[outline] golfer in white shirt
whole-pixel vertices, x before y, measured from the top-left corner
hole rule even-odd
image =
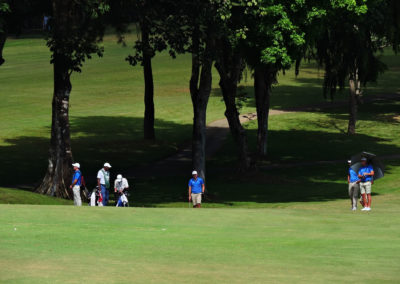
[[[129,189],[129,185],[127,179],[125,178],[120,174],[119,175],[118,173],[117,178],[114,183],[114,192],[115,196],[116,206],[119,207],[123,206],[124,201],[125,202],[127,203],[128,202],[127,198],[124,193],[124,191]]]
[[[109,170],[111,167],[111,166],[108,162],[104,164],[103,168],[98,171],[97,178],[98,187],[101,188],[101,191],[103,199],[103,206],[106,206],[108,203],[109,198],[110,178],[110,174]]]

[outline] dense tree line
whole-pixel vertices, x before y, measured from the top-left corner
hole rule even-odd
[[[69,131],[69,98],[72,90],[70,78],[72,72],[80,72],[82,64],[94,54],[101,56],[103,51],[99,46],[106,26],[116,27],[122,43],[128,26],[134,22],[139,26],[140,35],[134,45],[132,54],[125,59],[130,65],[142,65],[145,84],[144,139],[155,139],[154,84],[152,70],[152,58],[159,52],[167,50],[172,57],[182,53],[190,53],[192,57],[189,86],[193,109],[193,134],[192,138],[193,168],[197,169],[201,177],[206,177],[205,149],[206,145],[206,113],[212,85],[212,70],[215,65],[220,78],[219,83],[226,109],[225,114],[236,145],[241,170],[246,170],[252,165],[245,131],[240,121],[238,103],[238,87],[245,69],[250,70],[253,78],[258,125],[257,138],[257,159],[264,159],[268,153],[268,121],[272,86],[277,83],[279,73],[289,69],[294,65],[298,73],[301,59],[315,59],[325,71],[323,94],[333,97],[337,88],[349,87],[349,135],[356,132],[357,105],[361,97],[361,88],[369,82],[374,82],[386,67],[378,57],[384,47],[391,46],[397,52],[400,38],[400,3],[395,0],[332,0],[328,1],[308,0],[198,0],[173,1],[169,0],[120,0],[116,1],[98,0],[70,0],[26,1],[0,0],[0,66],[3,62],[2,50],[8,33],[16,33],[22,14],[34,17],[45,14],[50,16],[50,28],[46,33],[54,67],[54,93],[52,105],[52,127],[48,171],[38,191],[45,194],[67,198],[71,197],[68,187],[70,178],[70,165],[73,159]]]

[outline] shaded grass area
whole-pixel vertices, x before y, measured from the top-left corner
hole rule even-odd
[[[123,60],[132,50],[118,45],[113,35],[107,35],[104,44],[106,52],[104,58],[90,60],[84,66],[82,74],[74,74],[71,101],[71,123],[72,143],[74,158],[82,164],[84,175],[88,177],[90,186],[94,183],[93,177],[104,161],[109,161],[113,166],[113,173],[122,172],[126,169],[150,164],[173,153],[191,138],[192,109],[188,87],[190,72],[190,56],[185,55],[173,60],[165,53],[157,55],[153,62],[154,66],[157,140],[149,142],[142,139],[143,93],[143,77],[141,67],[131,67]],[[21,186],[38,184],[45,173],[49,145],[52,89],[52,67],[49,63],[50,56],[43,39],[37,38],[9,39],[4,52],[8,62],[0,70],[0,91],[2,98],[0,109],[0,186]],[[287,163],[308,160],[346,160],[348,156],[361,150],[368,150],[380,155],[399,153],[399,104],[385,103],[360,106],[359,135],[352,137],[344,135],[347,123],[346,108],[341,108],[312,113],[300,113],[271,117],[270,128],[269,160],[260,164],[262,166],[271,162]],[[256,174],[240,177],[234,173],[227,174],[222,171],[223,178],[219,178],[220,168],[234,168],[237,162],[233,144],[230,137],[215,159],[208,161],[208,185],[216,203],[227,204],[238,201],[241,195],[246,202],[248,196],[255,196],[265,188],[270,188],[261,200],[271,200],[287,202],[273,196],[273,192],[281,187],[292,188],[291,181],[286,184],[285,174],[278,171],[266,177]],[[314,62],[304,63],[300,76],[295,77],[292,71],[279,75],[280,84],[274,87],[271,108],[284,109],[323,102],[321,87],[323,73],[317,69]],[[170,204],[185,197],[187,175],[177,172],[178,177],[169,179],[160,177],[154,180],[137,180],[138,198],[134,201],[141,206]],[[367,88],[367,93],[391,93],[398,90],[395,78],[398,73],[399,59],[388,51],[384,58],[390,69],[380,78],[379,85]],[[208,121],[222,118],[224,107],[218,87],[218,76],[214,71],[213,92],[208,109]],[[243,91],[250,96],[241,109],[242,113],[254,111],[254,101],[252,97],[252,80],[248,72],[246,79],[241,83]],[[255,121],[247,125],[250,148],[255,150]],[[230,195],[218,191],[222,188],[228,188],[232,185],[233,189],[232,200],[223,199],[220,195]],[[290,194],[291,201],[303,199],[311,201],[320,193],[316,192],[307,197]],[[303,182],[306,188],[312,188],[312,173],[306,172]],[[238,184],[242,190],[246,182],[251,186],[240,194]],[[336,99],[346,99],[347,93],[342,93]],[[135,37],[131,34],[128,38],[128,47]],[[303,179],[295,174],[293,180]],[[330,183],[326,183],[326,187],[336,187]],[[335,178],[341,181],[342,173]]]
[[[329,165],[301,166],[283,169],[263,170],[246,173],[234,173],[228,170],[223,172],[220,168],[209,167],[209,176],[207,180],[207,193],[203,199],[203,207],[208,208],[230,207],[235,208],[285,208],[304,203],[325,203],[329,201],[342,200],[341,206],[348,205],[347,180],[346,182],[347,168],[346,163],[335,163]],[[183,174],[175,177],[145,179],[138,177],[129,180],[131,192],[130,201],[130,206],[139,207],[191,207],[187,198],[187,182],[190,177]],[[376,181],[373,187],[374,198],[383,194],[399,194],[400,186],[398,182],[400,174],[400,160],[385,160],[386,166],[385,178]],[[33,193],[16,189],[2,189],[0,193],[0,203],[49,204],[72,204],[71,202],[50,198]],[[61,203],[49,203],[49,201],[59,202]],[[112,193],[109,198],[113,199]]]
[[[89,116],[71,119],[71,130],[74,134],[72,140],[75,159],[80,162],[86,175],[93,177],[105,161],[109,161],[113,166],[113,172],[119,172],[124,169],[144,164],[167,156],[178,149],[180,144],[176,141],[181,141],[180,132],[190,133],[191,125],[168,122],[168,121],[157,120],[157,130],[163,133],[163,137],[154,141],[148,141],[136,138],[142,133],[133,127],[136,123],[141,123],[141,119],[129,117],[95,116]],[[49,137],[22,136],[20,137],[3,139],[6,144],[0,145],[0,154],[2,161],[0,168],[0,184],[4,186],[30,185],[39,183],[45,172],[47,161]]]
[[[233,173],[229,171],[222,171],[209,166],[209,174],[206,187],[207,193],[204,199],[203,207],[261,208],[270,207],[291,207],[299,203],[307,203],[324,202],[338,200],[342,200],[341,206],[349,204],[347,188],[347,163],[336,163],[329,165],[319,165],[303,167],[299,166],[285,169],[263,170],[247,173]],[[134,187],[130,202],[131,205],[141,207],[189,207],[187,197],[187,184],[188,176],[178,176],[173,178],[153,179],[143,179],[131,180]],[[376,181],[373,187],[373,196],[385,194],[399,194],[400,186],[398,182],[400,173],[400,162],[396,160],[386,160],[386,172],[384,178]]]
[[[109,35],[104,38],[105,53],[103,58],[90,60],[83,66],[83,72],[72,75],[72,86],[70,116],[71,120],[72,146],[75,160],[82,162],[89,172],[99,168],[105,160],[121,167],[136,166],[158,160],[175,152],[178,146],[184,143],[191,138],[192,106],[188,88],[190,73],[190,55],[179,56],[176,60],[171,59],[167,53],[158,54],[153,62],[155,86],[156,127],[157,141],[144,141],[142,132],[144,107],[143,98],[143,72],[140,66],[132,67],[124,60],[133,49],[117,45],[115,36]],[[7,167],[12,167],[17,173],[10,179],[23,183],[35,183],[43,176],[47,165],[47,149],[49,144],[51,116],[52,78],[52,66],[49,62],[50,54],[43,39],[37,38],[9,39],[3,52],[8,61],[0,70],[0,92],[2,99],[0,106],[0,151],[7,159]],[[223,103],[219,97],[214,97],[209,100],[208,121],[223,117]],[[13,183],[4,173],[6,168],[1,168],[1,185],[8,185]],[[128,46],[134,43],[135,35],[128,35],[127,40]],[[35,166],[30,166],[32,161],[36,161]],[[214,86],[218,83],[214,77]]]
[[[342,108],[323,110],[319,112],[308,112],[292,113],[270,117],[269,128],[268,159],[260,164],[297,162],[327,160],[341,160],[345,161],[354,154],[363,151],[367,151],[381,155],[400,154],[400,102],[388,101],[362,105],[359,109],[357,127],[357,135],[347,135],[348,114]],[[213,158],[212,163],[220,166],[236,162],[235,151],[233,140],[229,137],[221,151]],[[250,149],[253,153],[256,149],[257,121],[252,121],[246,124],[247,135],[249,142]]]
[[[353,213],[338,202],[323,204],[301,204],[285,209],[234,210],[224,209],[152,209],[130,208],[123,209],[109,208],[78,208],[67,206],[46,206],[0,205],[0,281],[19,283],[74,283],[79,282],[138,283],[263,283],[267,282],[288,283],[309,283],[346,282],[363,283],[398,282],[398,268],[400,245],[398,234],[400,229],[399,204],[399,195],[377,197],[375,209],[370,213],[357,212]]]
[[[359,135],[349,136],[343,133],[347,125],[347,115],[340,109],[310,113],[297,113],[272,116],[270,126],[269,160],[258,163],[259,171],[253,171],[247,174],[236,174],[236,163],[235,147],[230,137],[214,158],[208,161],[208,171],[207,187],[209,194],[206,199],[205,207],[257,207],[286,206],[294,202],[326,201],[340,199],[347,199],[347,194],[345,180],[347,172],[345,162],[352,154],[365,150],[381,155],[398,154],[400,145],[398,110],[399,103],[385,102],[379,102],[360,107],[358,127]],[[142,145],[133,139],[128,143],[123,143],[123,137],[129,136],[129,124],[134,122],[132,118],[89,117],[73,120],[73,127],[78,135],[74,140],[76,147],[75,153],[85,158],[80,161],[85,167],[83,171],[88,178],[89,189],[93,187],[95,174],[104,157],[113,163],[113,173],[122,172],[137,162],[133,158],[142,155],[162,155],[165,148],[171,145],[154,142],[152,152],[145,151],[149,145]],[[133,189],[131,206],[187,207],[187,181],[189,177],[184,173],[177,173],[177,177],[162,177],[162,173],[155,173],[156,179],[144,179],[139,176],[129,181]],[[0,152],[5,159],[3,166],[14,170],[11,176],[7,171],[0,172],[2,182],[28,181],[41,176],[40,167],[31,167],[46,157],[47,147],[39,148],[46,143],[43,138],[39,139],[26,138],[20,141],[11,141],[14,146],[0,147]],[[334,164],[326,166],[301,166],[271,170],[263,170],[263,166],[268,166],[271,162],[287,164],[321,160],[342,160],[343,164]],[[384,179],[377,181],[374,192],[380,194],[385,192],[384,185],[381,190],[378,184],[385,184],[390,178],[395,179],[400,175],[397,161],[391,161],[388,165],[388,169],[393,168]],[[109,128],[116,127],[119,134],[113,137],[109,144],[103,143],[101,149],[96,146],[97,141],[106,140],[107,132],[96,126],[96,121],[102,121],[102,125]],[[253,122],[246,124],[251,148],[255,150],[256,124]],[[174,128],[183,126],[164,122],[164,131],[169,134],[172,141],[175,134]],[[12,166],[18,160],[19,168]]]
[[[317,105],[323,102],[348,102],[348,89],[346,85],[344,90],[337,90],[335,95],[331,98],[329,94],[325,99],[322,90],[324,71],[319,69],[315,61],[302,62],[300,72],[300,74],[296,77],[293,70],[289,70],[284,74],[280,73],[278,76],[278,84],[274,85],[272,89],[271,102],[271,108],[282,110]],[[371,95],[391,94],[400,93],[400,88],[398,81],[400,66],[400,56],[396,55],[390,48],[386,48],[384,53],[380,55],[382,60],[386,65],[388,69],[384,73],[380,75],[377,82],[371,82],[362,88],[363,96],[367,97]],[[243,82],[241,92],[247,94],[248,98],[244,104],[243,112],[255,107],[254,91],[251,85],[251,78],[247,77]],[[217,88],[214,92],[218,93]]]

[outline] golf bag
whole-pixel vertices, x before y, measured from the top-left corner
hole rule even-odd
[[[97,185],[97,187],[91,192],[89,200],[89,206],[103,206],[102,200],[103,202],[103,197],[100,190]]]
[[[116,203],[116,207],[129,207],[129,203],[128,199],[129,193],[125,191],[121,193],[119,198],[117,202]]]

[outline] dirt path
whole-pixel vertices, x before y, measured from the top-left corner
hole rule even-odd
[[[183,172],[191,171],[192,154],[191,143],[182,148],[175,154],[165,159],[156,162],[150,165],[144,167],[130,169],[124,174],[128,177],[136,177],[173,176]],[[213,156],[223,145],[230,132],[228,121],[225,117],[224,119],[217,120],[212,122],[207,125],[206,142],[206,157],[208,158]],[[242,124],[256,119],[258,117],[253,113],[240,115],[240,120]],[[269,115],[277,115],[290,112],[289,111],[271,110]]]
[[[184,172],[190,172],[192,155],[191,148],[191,143],[182,148],[175,154],[165,159],[155,162],[152,164],[144,167],[128,169],[124,174],[129,178],[136,177],[174,176],[179,175]],[[223,145],[230,132],[229,125],[227,119],[225,118],[209,123],[207,126],[206,143],[206,157],[209,158],[213,156]],[[284,110],[275,110],[271,109],[269,115],[272,116],[298,112],[302,112],[319,111],[323,109],[329,109],[343,106],[347,106],[348,102],[340,101],[338,102],[331,102],[321,103],[309,106],[298,107]],[[285,168],[295,166],[304,165],[302,166],[321,164],[332,164],[341,162],[343,161],[312,161],[289,164],[278,164],[262,167],[259,169]],[[369,103],[378,101],[395,100],[400,100],[400,94],[386,94],[384,95],[364,97],[364,103]],[[242,124],[257,119],[256,113],[250,113],[246,114],[240,115],[240,120]],[[399,154],[391,157],[398,158]]]

